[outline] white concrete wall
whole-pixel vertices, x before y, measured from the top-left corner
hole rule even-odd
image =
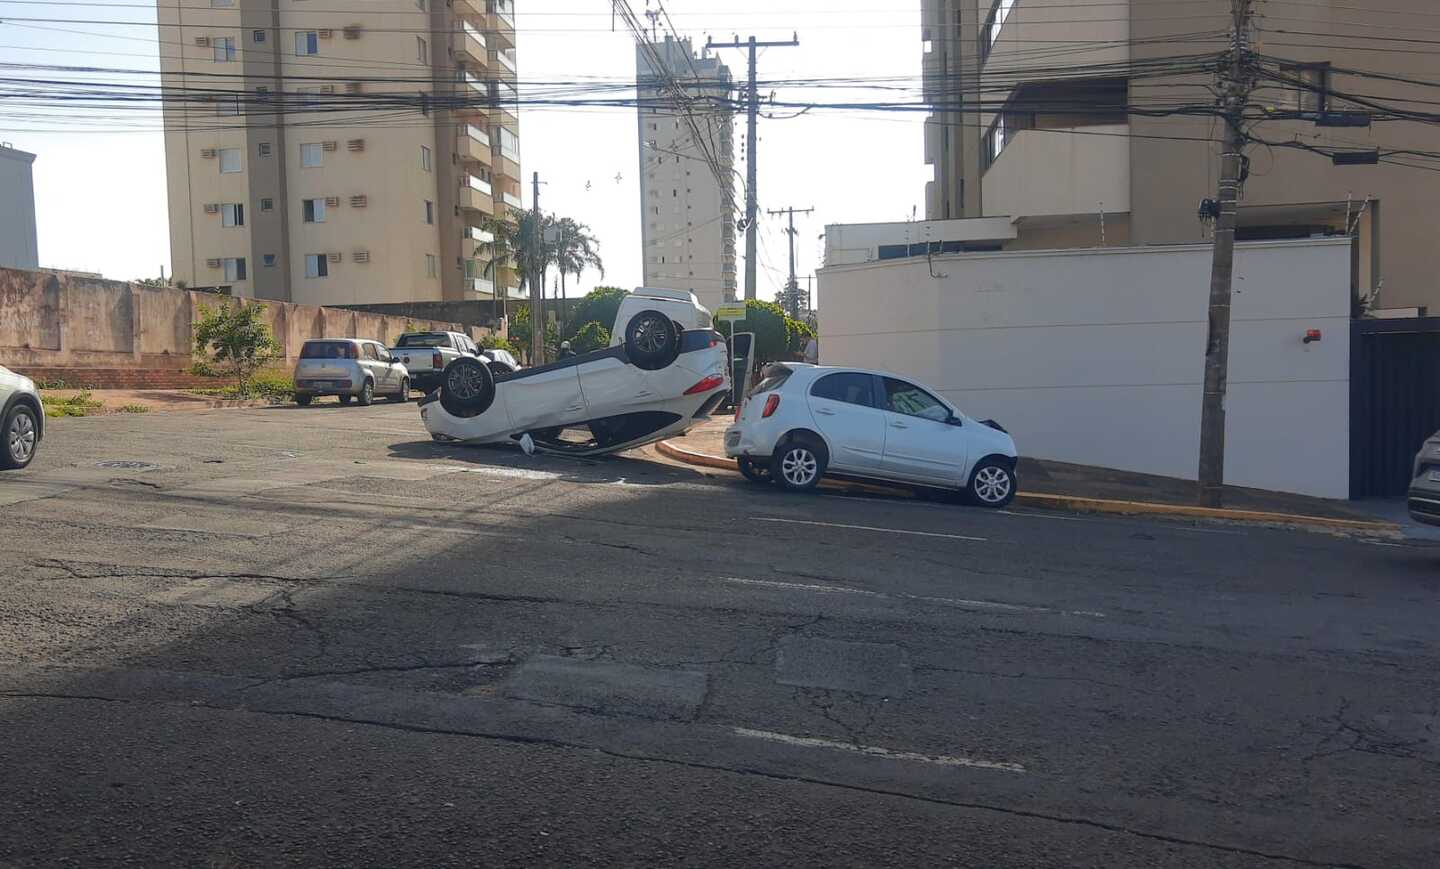
[[[825,268],[820,275],[820,362],[894,370],[932,386],[972,416],[997,419],[1009,429],[1026,455],[1190,479],[1196,476],[1211,249],[1200,245],[1101,250],[982,254],[935,257],[932,269],[924,258]],[[1242,244],[1238,249],[1228,402],[1226,479],[1231,484],[1335,498],[1349,497],[1349,244],[1345,239]],[[1305,346],[1301,339],[1309,328],[1323,329],[1323,341]]]
[[[1109,212],[1129,212],[1131,190],[1129,125],[1122,124],[1080,128],[1020,130],[984,175],[982,198],[985,215],[1006,215],[1015,218],[1056,215],[1096,214],[1102,210]]]

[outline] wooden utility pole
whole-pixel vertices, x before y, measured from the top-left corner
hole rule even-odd
[[[785,231],[789,238],[789,267],[788,278],[782,304],[789,316],[798,318],[799,293],[796,272],[796,252],[795,247],[796,231],[794,224],[794,218],[797,213],[802,214],[813,213],[814,208],[800,209],[791,207],[786,209],[768,210],[767,215],[788,215],[788,227]]]
[[[1213,256],[1205,363],[1198,475],[1200,505],[1219,508],[1223,501],[1226,413],[1225,404],[1228,376],[1228,359],[1233,287],[1235,232],[1243,169],[1243,151],[1247,141],[1244,129],[1244,111],[1254,86],[1248,40],[1253,0],[1231,0],[1233,17],[1230,57],[1219,81],[1224,107],[1223,115],[1226,125],[1215,219]]]
[[[757,48],[772,47],[793,47],[799,45],[797,33],[790,41],[780,42],[757,41],[752,35],[743,43],[738,38],[729,43],[717,43],[709,39],[705,48],[748,48],[748,78],[747,101],[748,105],[746,210],[745,217],[746,237],[745,300],[757,299],[757,227],[758,209],[757,124],[759,100],[757,85]]]
[[[543,243],[542,218],[539,199],[540,191],[539,171],[533,173],[533,200],[532,243],[528,279],[530,294],[531,332],[530,365],[545,365],[544,343],[543,295],[543,257],[541,247]]]

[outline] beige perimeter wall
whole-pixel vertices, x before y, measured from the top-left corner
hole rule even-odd
[[[199,319],[202,307],[239,303],[230,297],[163,287],[152,287],[56,272],[0,269],[0,365],[15,368],[33,367],[184,368],[192,362],[193,324]],[[388,343],[407,329],[464,331],[477,340],[494,332],[487,328],[269,301],[265,316],[288,361],[295,360],[305,339],[328,337],[356,337],[373,339]]]

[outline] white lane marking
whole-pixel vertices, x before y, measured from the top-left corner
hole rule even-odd
[[[520,468],[502,467],[486,467],[482,468],[466,468],[462,472],[502,478],[532,480],[538,481],[543,480],[559,480],[562,475],[556,472]]]
[[[933,765],[977,768],[1021,774],[1027,772],[1023,765],[1016,763],[946,755],[929,755],[906,751],[896,751],[880,747],[855,744],[815,738],[793,736],[779,733],[736,727],[731,730],[737,735],[798,747],[828,749],[888,759],[924,763]]]
[[[1091,611],[1070,611],[1044,607],[988,601],[948,598],[883,592],[847,587],[816,584],[805,584],[735,577],[722,577],[722,581],[737,584],[793,591],[805,591],[828,594],[849,594],[886,599],[910,600],[966,608],[1018,612],[1048,613],[1106,618],[1103,613]]]
[[[1088,518],[1031,513],[1024,513],[1006,510],[995,511],[1000,514],[1019,518],[1036,519],[1055,521],[1086,522],[1094,522],[1098,520]]]
[[[849,530],[856,530],[905,535],[952,539],[973,542],[988,542],[988,538],[929,532],[856,525],[767,517],[754,517],[751,521],[793,524],[827,527]]]

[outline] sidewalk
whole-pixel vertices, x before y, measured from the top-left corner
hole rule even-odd
[[[1228,486],[1224,495],[1225,509],[1217,510],[1196,507],[1197,484],[1177,479],[1052,461],[1021,458],[1018,471],[1022,488],[1016,502],[1026,505],[1085,511],[1303,524],[1384,532],[1395,531],[1395,525],[1378,520],[1376,514],[1348,502]],[[715,417],[690,432],[687,436],[657,445],[661,453],[673,459],[707,467],[735,469],[734,461],[724,458],[723,434],[730,417]]]

